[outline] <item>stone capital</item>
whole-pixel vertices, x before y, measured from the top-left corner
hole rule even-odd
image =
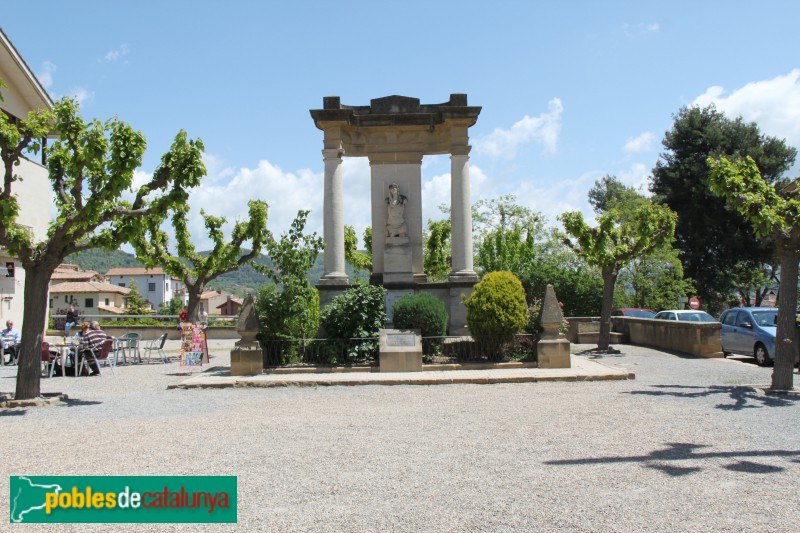
[[[373,153],[369,155],[369,160],[370,166],[383,165],[421,165],[423,156],[422,153],[416,152],[390,152],[386,153]]]
[[[326,148],[321,151],[324,159],[326,160],[333,159],[341,159],[344,154],[344,150],[341,148],[333,148],[335,149]]]
[[[452,146],[450,149],[451,157],[456,156],[464,156],[468,157],[472,147],[469,145],[460,145],[458,146]]]

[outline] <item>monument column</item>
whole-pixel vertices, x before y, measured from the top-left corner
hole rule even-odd
[[[343,150],[339,148],[331,149],[327,148],[322,150],[324,161],[324,204],[323,208],[324,216],[323,226],[324,250],[324,273],[319,283],[325,285],[346,285],[350,283],[345,270],[344,237],[344,213],[342,183],[342,156]]]
[[[470,146],[466,145],[451,148],[451,211],[452,237],[452,271],[450,275],[450,279],[477,279],[477,275],[474,271],[473,262],[473,251],[470,184],[469,173],[469,156]]]

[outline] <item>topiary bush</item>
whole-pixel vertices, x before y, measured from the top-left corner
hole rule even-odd
[[[504,343],[512,340],[514,335],[522,330],[528,322],[527,308],[524,289],[518,278],[506,270],[487,273],[480,282],[475,285],[473,293],[464,303],[467,307],[467,324],[473,338],[485,348],[485,356],[492,360],[499,360],[503,357],[501,348]]]
[[[449,317],[444,305],[439,299],[427,293],[409,294],[402,297],[395,302],[392,309],[394,327],[400,329],[419,329],[423,338],[423,352],[428,358],[438,355],[441,351],[442,339],[427,339],[423,337],[441,337],[446,335]]]
[[[383,327],[386,321],[385,304],[386,291],[382,286],[364,285],[357,285],[336,297],[321,312],[321,322],[327,339],[329,339],[328,362],[332,364],[347,364],[371,362],[377,354],[379,330]],[[360,342],[351,339],[371,339]]]

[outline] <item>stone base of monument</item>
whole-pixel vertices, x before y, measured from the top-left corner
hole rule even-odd
[[[538,363],[539,368],[571,368],[570,351],[570,342],[563,338],[559,339],[542,340],[537,343]]]
[[[384,263],[383,284],[404,283],[413,283],[415,279],[412,269],[412,252],[408,237],[387,237],[384,250]]]
[[[231,375],[234,376],[260,375],[263,371],[263,352],[258,343],[248,343],[248,344],[235,347],[231,352]]]
[[[379,357],[380,372],[415,372],[422,371],[422,347],[420,330],[412,330],[382,329],[379,333],[380,352]]]

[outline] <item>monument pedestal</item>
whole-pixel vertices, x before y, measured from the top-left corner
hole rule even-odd
[[[564,320],[559,303],[552,285],[548,284],[545,291],[540,322],[543,328],[542,339],[537,344],[538,364],[539,368],[571,368],[570,351],[570,342],[558,332]]]
[[[249,343],[246,346],[238,345],[231,351],[231,376],[261,375],[263,371],[263,353],[258,343]]]
[[[402,283],[413,283],[415,280],[412,270],[412,251],[408,237],[387,237],[385,242],[384,255],[384,263],[383,284]]]
[[[380,372],[415,372],[422,371],[422,347],[420,330],[405,330],[381,329],[379,335],[380,350],[379,355]]]
[[[571,368],[570,351],[570,342],[565,339],[553,339],[551,340],[542,340],[537,343],[538,363],[540,368]]]

